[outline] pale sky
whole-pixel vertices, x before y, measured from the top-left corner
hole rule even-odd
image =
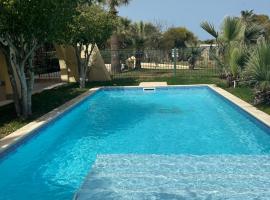
[[[231,15],[238,16],[240,15],[241,10],[249,10],[253,9],[255,13],[265,14],[270,15],[270,0],[131,0],[131,2],[128,6],[119,8],[119,15],[130,18],[135,21],[140,21],[140,20],[153,22],[158,21],[162,22],[168,26],[184,26],[195,33],[200,39],[207,39],[211,37],[200,28],[200,23],[205,20],[215,24],[218,28],[225,16]]]

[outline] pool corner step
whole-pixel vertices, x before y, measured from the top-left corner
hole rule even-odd
[[[154,155],[102,155],[97,158],[96,162],[81,188],[73,198],[77,200],[87,200],[92,199],[99,200],[117,200],[176,199],[208,199],[215,200],[224,199],[237,200],[270,199],[270,156],[176,156]]]

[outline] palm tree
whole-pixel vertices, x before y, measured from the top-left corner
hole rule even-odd
[[[113,72],[121,72],[121,68],[119,56],[119,42],[117,33],[115,32],[111,37],[110,41],[111,49],[111,67]],[[108,5],[111,13],[113,17],[117,18],[118,13],[117,8],[118,7],[120,6],[129,4],[130,0],[106,0],[106,2]]]
[[[248,45],[252,45],[257,44],[258,40],[263,37],[264,33],[264,28],[261,26],[257,24],[249,24],[251,25],[246,25],[244,29],[243,38],[243,40],[244,44]]]
[[[244,21],[244,24],[248,24],[252,22],[254,15],[254,11],[252,10],[244,10],[242,11],[241,12],[241,19],[243,23]]]
[[[227,70],[228,76],[227,78],[229,86],[233,85],[232,84],[233,82],[234,87],[236,87],[240,77],[241,73],[246,65],[249,54],[248,50],[244,47],[246,46],[234,46],[236,47],[231,47],[228,57],[228,68]]]
[[[144,52],[144,45],[147,37],[145,31],[146,24],[143,22],[141,21],[137,23],[134,23],[132,27],[133,37],[133,44],[135,48],[136,52],[135,51],[136,63],[136,69],[141,69],[141,62]]]
[[[194,70],[195,68],[196,62],[200,59],[205,48],[199,47],[197,42],[186,42],[185,45],[187,46],[188,50],[187,52],[189,67],[190,70]]]
[[[263,103],[267,103],[270,104],[270,43],[265,41],[266,40],[263,40],[258,43],[252,55],[249,59],[248,61],[245,75],[250,82],[251,84],[255,85],[256,92],[255,97],[255,104]]]
[[[214,25],[206,21],[204,22],[202,22],[201,25],[202,28],[213,37],[214,37],[216,41],[216,43],[219,37],[219,32],[217,31],[216,30]]]
[[[233,42],[238,40],[240,36],[242,28],[242,26],[241,22],[238,18],[234,17],[226,17],[223,23],[222,29],[222,33],[221,38],[223,41],[229,45]]]
[[[118,44],[119,44],[118,48],[121,49],[126,48],[130,48],[132,46],[133,42],[133,38],[131,32],[132,25],[131,20],[128,19],[123,17],[118,17],[117,24],[117,28],[116,33],[118,37]]]
[[[231,82],[231,75],[229,72],[229,63],[228,63],[231,49],[234,45],[235,42],[236,44],[239,40],[240,41],[242,30],[242,25],[239,19],[235,17],[226,17],[223,23],[220,31],[217,31],[213,25],[207,22],[203,22],[201,25],[202,28],[212,36],[215,38],[217,46],[216,53],[217,54],[213,54],[213,58],[215,59],[218,66],[220,70],[220,76],[222,77],[226,77],[230,86]]]

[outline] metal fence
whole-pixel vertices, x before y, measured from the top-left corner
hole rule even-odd
[[[59,61],[56,55],[56,52],[54,51],[45,51],[41,50],[37,52],[34,60],[35,72],[37,78],[42,79],[55,79],[60,78],[60,70]]]
[[[111,74],[114,79],[128,78],[159,77],[186,76],[214,76],[218,73],[215,61],[211,57],[210,51],[214,51],[210,47],[208,48],[190,47],[192,48],[187,48],[167,50],[122,50],[116,51],[106,50],[102,50],[101,54],[103,58],[107,69]]]

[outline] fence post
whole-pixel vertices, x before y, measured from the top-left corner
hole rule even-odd
[[[173,51],[174,55],[174,76],[176,76],[176,72],[177,62],[177,57],[178,51],[177,53],[177,48],[174,48],[174,53]]]

